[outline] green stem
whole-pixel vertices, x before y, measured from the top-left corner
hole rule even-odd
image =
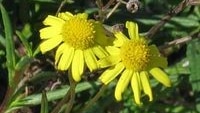
[[[65,112],[66,113],[70,113],[71,109],[72,109],[75,98],[75,93],[76,83],[70,75],[69,74],[70,88],[70,99],[68,103],[67,102],[67,107],[65,108],[67,108]]]
[[[52,111],[51,113],[58,113],[62,106],[69,100],[71,93],[72,87],[70,87],[70,88],[66,94],[63,98]],[[71,76],[69,73],[68,76],[70,78],[69,76]],[[68,70],[68,72],[69,72],[69,71]]]
[[[60,109],[65,103],[68,99],[69,101],[70,93],[70,89],[63,98],[57,105],[53,110],[51,113],[58,113]]]
[[[86,105],[81,111],[81,113],[84,113],[88,108],[92,107],[97,100],[98,100],[105,90],[107,86],[108,85],[103,85],[97,93]]]

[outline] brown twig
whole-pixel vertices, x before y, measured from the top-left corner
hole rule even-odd
[[[116,0],[109,0],[105,6],[103,6],[102,10],[104,11],[108,9],[114,2]]]
[[[56,13],[57,16],[58,14],[61,10],[64,5],[67,1],[68,0],[63,0],[65,1],[62,1]]]
[[[147,34],[146,34],[148,38],[152,38],[160,29],[160,28],[164,26],[165,23],[169,21],[172,17],[176,15],[180,12],[184,10],[187,6],[193,5],[195,1],[198,1],[196,0],[184,0],[178,4],[175,8],[170,11],[169,12],[169,13],[164,16],[160,21],[149,30]]]
[[[122,2],[118,2],[108,14],[106,15],[106,19],[108,19],[119,6],[121,3]]]
[[[159,50],[162,50],[172,46],[183,44],[187,42],[192,40],[192,37],[190,36],[187,36],[180,38],[167,43],[159,47]]]
[[[100,21],[103,21],[104,19],[104,13],[103,8],[103,4],[101,0],[96,0],[96,3],[99,10],[98,11],[99,16],[98,14]]]
[[[174,40],[170,42],[168,42],[163,45],[159,46],[159,50],[161,50],[161,51],[165,49],[173,46],[180,45],[184,44],[190,41],[195,38],[200,38],[200,31],[199,33],[200,27],[198,28],[192,32],[187,36],[181,38],[177,38]]]

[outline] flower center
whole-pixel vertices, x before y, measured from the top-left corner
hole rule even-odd
[[[69,21],[68,19],[63,26],[62,31],[63,38],[65,43],[69,44],[70,45],[76,49],[82,49],[80,50],[86,49],[92,46],[93,46],[94,42],[94,35],[95,31],[94,30],[94,26],[92,22],[85,19],[81,18],[77,16],[72,17]]]
[[[131,40],[127,42],[122,45],[120,55],[123,63],[127,69],[131,69],[135,71],[141,71],[146,69],[144,68],[146,68],[149,61],[149,58],[150,54],[147,42],[143,39],[139,39],[135,40]]]

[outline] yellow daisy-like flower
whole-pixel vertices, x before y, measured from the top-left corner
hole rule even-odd
[[[130,81],[134,95],[134,99],[136,103],[137,104],[141,104],[141,103],[140,99],[142,90],[149,97],[149,101],[153,100],[152,92],[149,81],[149,75],[151,75],[165,86],[169,87],[171,86],[171,82],[167,75],[159,68],[163,68],[167,67],[167,61],[165,57],[160,56],[159,52],[156,46],[155,45],[151,45],[149,46],[147,42],[143,37],[139,36],[137,24],[132,22],[127,21],[126,24],[126,28],[128,28],[128,32],[130,37],[130,39],[125,36],[122,32],[119,32],[115,33],[116,39],[114,42],[114,46],[110,46],[106,48],[110,54],[110,56],[108,56],[102,59],[100,59],[98,63],[99,63],[100,67],[104,68],[105,67],[109,67],[108,69],[103,72],[99,79],[105,84],[107,84],[117,77],[117,76],[121,74],[121,77],[120,77],[115,89],[115,96],[116,100],[120,101],[122,98],[122,94],[127,87]]]
[[[104,50],[104,47],[108,40],[105,34],[102,24],[97,21],[91,20],[87,20],[88,16],[86,13],[82,13],[75,15],[74,15],[69,12],[64,12],[66,13],[59,13],[58,16],[54,16],[48,15],[48,16],[43,22],[47,27],[41,29],[40,32],[40,36],[43,41],[40,45],[40,49],[42,53],[44,53],[56,47],[58,47],[56,51],[55,60],[55,65],[56,63],[58,69],[61,70],[68,70],[70,67],[72,74],[72,76],[75,81],[80,81],[81,79],[81,75],[83,74],[84,70],[84,65],[86,64],[90,71],[92,71],[98,68],[97,59],[98,58],[102,58],[109,54]]]

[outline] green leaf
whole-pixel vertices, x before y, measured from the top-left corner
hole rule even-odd
[[[40,46],[38,46],[33,53],[33,56],[36,56],[39,52],[40,54]]]
[[[41,108],[40,113],[48,113],[48,103],[47,96],[45,90],[44,92],[43,90],[42,95]]]
[[[14,48],[13,33],[11,26],[10,20],[7,12],[1,3],[0,2],[0,6],[3,22],[5,31],[5,35],[6,41],[5,39],[6,43],[5,41],[6,45],[6,54],[7,64],[9,76],[9,86],[11,86],[11,88],[13,84],[14,86],[13,82],[13,78],[15,74],[15,57]]]
[[[19,71],[23,73],[24,71],[27,67],[33,60],[33,58],[27,56],[23,56],[25,57],[22,57],[16,65],[15,69],[17,70],[15,71]]]
[[[36,105],[37,105],[41,103],[42,94],[34,94],[32,95],[31,95],[22,99],[19,101],[14,104],[16,105],[13,105],[13,107],[18,106]],[[69,87],[67,84],[66,86],[61,88],[62,89],[55,89],[57,90],[50,91],[46,93],[48,101],[52,101],[54,100],[61,99],[66,94],[69,89]],[[79,83],[76,88],[75,91],[76,89],[76,93],[84,91],[89,89],[91,88],[95,86],[93,85],[97,86],[101,84],[97,82],[94,83],[82,82],[83,83]]]
[[[199,39],[195,39],[193,40],[188,44],[187,49],[187,56],[189,61],[189,65],[191,73],[190,78],[190,82],[192,85],[193,90],[196,91],[200,91],[200,75],[199,77],[200,73],[200,41]]]
[[[1,34],[0,37],[0,44],[5,47],[6,46],[5,43],[5,39]]]
[[[32,56],[32,51],[31,47],[28,42],[28,41],[22,33],[18,31],[16,31],[17,36],[19,37],[23,44],[25,48],[28,55],[28,56]]]

